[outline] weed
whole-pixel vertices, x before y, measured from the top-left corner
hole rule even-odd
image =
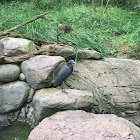
[[[61,6],[61,9],[59,3],[53,10],[53,4],[50,8],[48,0],[48,9],[53,12],[47,15],[48,18],[55,19],[51,22],[41,19],[39,19],[34,22],[29,24],[14,31],[16,33],[25,34],[32,37],[50,41],[56,41],[57,39],[56,37],[59,31],[57,26],[61,23],[62,24],[66,24],[72,27],[73,31],[68,34],[60,34],[60,41],[70,40],[76,44],[75,48],[87,48],[99,51],[104,56],[112,55],[115,56],[119,55],[123,49],[126,45],[128,49],[124,51],[126,51],[130,54],[137,55],[140,51],[140,42],[139,38],[140,32],[140,20],[138,11],[131,11],[123,10],[119,8],[115,7],[108,7],[106,14],[102,14],[103,10],[102,7],[97,7],[97,14],[94,14],[91,5],[85,5],[83,4],[66,7]],[[0,31],[6,30],[14,26],[32,18],[35,16],[45,12],[47,8],[44,7],[40,8],[35,8],[35,3],[28,1],[21,2],[17,1],[13,1],[9,3],[4,3],[0,5]]]

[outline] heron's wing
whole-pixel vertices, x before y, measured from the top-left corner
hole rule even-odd
[[[65,81],[72,72],[72,71],[67,65],[63,67],[59,72],[56,79],[55,84],[56,86],[60,85],[63,81]]]

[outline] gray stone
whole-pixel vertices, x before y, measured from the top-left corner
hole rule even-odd
[[[77,53],[78,60],[79,59],[101,59],[102,57],[101,53],[98,52],[93,50],[83,49],[79,49]]]
[[[69,59],[73,59],[77,56],[76,55],[74,48],[72,46],[64,45],[57,45],[55,46],[56,52],[57,53],[45,53],[52,56],[60,56],[64,57],[66,61],[71,60]],[[46,47],[46,48],[52,45],[42,45],[42,47]]]
[[[33,88],[35,89],[39,89],[44,87],[48,87],[52,85],[53,84],[55,79],[58,72],[62,67],[65,63],[65,59],[59,56],[51,56],[43,55],[39,55],[34,57],[33,57],[26,61],[22,62],[21,67],[22,71],[25,75],[27,83]]]
[[[89,90],[93,92],[95,99],[99,100],[100,103],[95,104],[94,111],[100,113],[112,113],[125,118],[137,125],[140,126],[140,111],[139,113],[140,105],[140,61],[138,60],[121,59],[113,58],[106,58],[103,60],[87,60],[80,62],[77,63],[77,67],[76,68],[66,82],[67,86],[68,86],[75,89],[85,90]]]
[[[10,112],[14,110],[20,109],[25,102],[26,102],[28,95],[28,94],[30,90],[29,85],[28,87],[27,83],[20,81],[15,81],[17,82],[13,82],[6,84],[0,85],[0,113],[5,113]]]
[[[20,68],[18,66],[10,64],[6,64],[4,65],[0,65],[0,82],[10,82],[15,81],[19,78],[20,72]]]
[[[32,130],[28,138],[28,140],[129,140],[140,140],[140,128],[136,126],[128,121],[115,115],[107,114],[98,114],[88,113],[83,111],[77,110],[79,111],[65,111],[57,113],[50,117],[46,118],[40,122],[40,123],[37,127]]]
[[[20,72],[20,68],[16,65],[8,64],[4,64],[6,65],[0,65],[0,82],[9,82],[16,81],[19,77]]]
[[[4,115],[0,115],[0,130],[9,125],[10,125],[8,120],[7,116]]]
[[[18,55],[27,53],[36,51],[36,46],[32,41],[25,39],[20,38],[6,37],[8,38],[4,38],[0,40],[0,56],[6,55],[7,56],[16,56]]]
[[[34,113],[37,119],[38,120],[40,121],[41,120],[47,116],[49,116],[57,112],[62,110],[75,109],[82,109],[89,110],[93,102],[93,94],[89,91],[83,91],[71,89],[66,89],[67,93],[62,93],[62,91],[57,89],[42,89],[38,91],[37,91],[34,97],[32,102],[34,107],[35,107]]]
[[[19,80],[22,81],[26,81],[26,78],[24,74],[22,73],[20,73]]]

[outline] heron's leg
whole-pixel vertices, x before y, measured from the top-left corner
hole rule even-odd
[[[64,83],[63,81],[61,85],[62,90],[62,94],[64,91]]]
[[[64,84],[64,80],[62,83],[62,93],[67,93],[65,90]]]

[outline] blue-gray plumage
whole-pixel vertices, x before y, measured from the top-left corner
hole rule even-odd
[[[54,87],[56,87],[62,85],[62,92],[65,92],[64,86],[64,82],[69,76],[72,72],[73,70],[73,64],[76,62],[74,60],[70,60],[66,63],[68,64],[66,65],[62,68],[61,69],[58,73],[57,78],[56,76],[56,80],[53,86]]]

